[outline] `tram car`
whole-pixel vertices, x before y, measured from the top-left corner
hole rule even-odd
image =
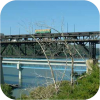
[[[35,30],[35,34],[51,34],[51,29],[37,29],[39,30]]]

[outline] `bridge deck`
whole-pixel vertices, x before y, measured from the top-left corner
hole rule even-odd
[[[99,31],[94,31],[96,32],[79,32],[63,33],[64,34],[58,33],[54,33],[38,34],[32,34],[16,35],[5,35],[1,36],[0,40],[1,48],[1,56],[4,57],[31,57],[35,58],[40,56],[40,58],[43,58],[44,55],[39,45],[36,40],[36,39],[41,43],[39,44],[43,45],[46,51],[46,53],[47,51],[50,59],[51,57],[50,51],[51,52],[57,52],[54,55],[54,57],[60,58],[65,57],[65,54],[63,53],[64,49],[66,50],[65,42],[66,42],[70,45],[77,45],[78,49],[79,47],[86,53],[82,55],[89,58],[97,59],[96,58],[96,44],[99,44],[100,42],[100,36]],[[31,36],[34,35],[35,39]]]
[[[15,42],[20,43],[32,43],[36,42],[32,36],[33,35],[34,35],[35,38],[39,39],[39,42],[52,42],[50,41],[55,42],[55,41],[58,42],[56,41],[63,42],[64,42],[64,38],[63,40],[60,38],[65,37],[67,37],[66,41],[69,42],[99,42],[100,36],[99,31],[95,31],[93,32],[77,32],[63,33],[64,34],[60,33],[53,33],[49,34],[51,33],[42,34],[30,34],[16,35],[7,35],[1,36],[0,43],[17,43]],[[12,39],[16,39],[16,41],[12,41]],[[43,39],[45,38],[49,38],[47,40]],[[84,37],[88,37],[89,38],[84,38]],[[55,38],[55,40],[52,39]],[[71,38],[73,39],[70,39]]]

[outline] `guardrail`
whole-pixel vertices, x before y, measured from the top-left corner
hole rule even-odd
[[[2,63],[4,64],[4,63],[8,64],[6,63],[11,64],[9,63],[13,64],[17,64],[17,63],[29,65],[48,65],[48,63],[46,59],[41,59],[43,60],[37,59],[33,60],[35,59],[3,59]],[[67,63],[67,66],[72,66],[71,61],[61,60],[51,60],[50,58],[49,62],[50,60],[50,65],[55,65],[62,66],[66,66]],[[74,66],[82,66],[86,67],[86,65],[85,61],[74,61]]]

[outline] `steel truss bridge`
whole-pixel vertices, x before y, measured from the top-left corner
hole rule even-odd
[[[65,46],[65,45],[63,44],[68,43],[69,46],[70,44],[75,46],[79,46],[80,50],[81,48],[81,54],[83,51],[83,54],[88,56],[90,58],[96,59],[96,44],[100,44],[100,36],[99,31],[94,31],[96,32],[78,32],[66,33],[60,34],[62,33],[54,33],[48,34],[50,33],[44,34],[33,34],[33,35],[40,43],[43,47],[46,52],[47,56],[51,58],[53,57],[58,58],[60,58],[65,57],[64,52],[64,51],[68,51]],[[33,38],[31,34],[27,34],[23,35],[5,35],[0,37],[1,52],[1,57],[24,57],[29,58],[27,57],[38,58],[44,58],[44,55],[41,49],[41,48],[34,38]],[[71,47],[73,53],[75,52],[73,48]]]

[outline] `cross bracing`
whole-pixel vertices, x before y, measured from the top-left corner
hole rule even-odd
[[[87,57],[94,58],[95,60],[96,54],[96,44],[99,44],[100,42],[100,38],[99,31],[95,31],[97,32],[77,32],[67,33],[63,33],[63,35],[60,33],[54,33],[38,34],[33,34],[36,39],[40,42],[44,49],[47,54],[47,56],[51,58],[56,57],[58,58],[65,57],[64,52],[64,50],[68,51],[67,50],[64,44],[65,42],[65,41],[70,45],[74,45],[79,48],[81,48],[81,52],[82,51],[84,56],[89,56]],[[32,36],[32,34],[25,34],[23,35],[7,35],[1,36],[0,40],[1,48],[1,56],[4,57],[28,57],[37,58],[35,57],[43,58],[44,56],[43,52],[42,52],[41,48]],[[72,46],[71,49],[73,50]],[[77,56],[77,55],[78,54],[74,55]]]

